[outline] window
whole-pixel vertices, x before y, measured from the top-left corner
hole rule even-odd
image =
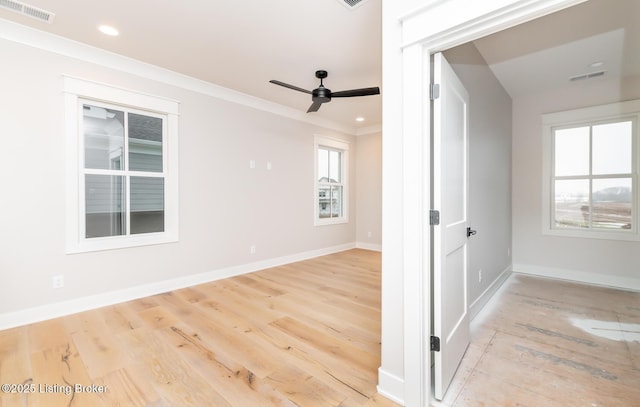
[[[348,143],[323,137],[316,137],[315,143],[316,163],[315,211],[315,225],[322,225],[348,222],[348,185]]]
[[[76,159],[67,160],[68,212],[67,252],[72,253],[172,242],[177,240],[177,102],[71,78],[64,79],[67,114],[67,155]]]
[[[545,124],[545,233],[581,237],[591,237],[612,239],[638,240],[638,198],[637,185],[638,163],[637,126],[640,107],[638,101],[634,101],[545,115],[542,119]]]

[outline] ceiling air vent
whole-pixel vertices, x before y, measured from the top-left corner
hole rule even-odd
[[[12,0],[0,0],[0,8],[4,8],[45,22],[52,23],[55,15],[52,13],[44,10],[18,1]]]
[[[355,8],[359,6],[367,0],[337,0],[341,3],[347,7],[351,9]]]
[[[578,81],[583,80],[590,79],[602,76],[604,75],[606,71],[597,71],[599,72],[595,72],[574,76],[569,78],[570,81]]]

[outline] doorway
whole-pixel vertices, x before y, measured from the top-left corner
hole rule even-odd
[[[452,0],[445,2],[433,2],[419,10],[404,14],[401,26],[394,26],[400,33],[389,49],[393,55],[395,45],[402,50],[398,64],[387,64],[385,76],[386,86],[396,86],[402,91],[397,95],[387,93],[385,103],[386,112],[383,127],[383,134],[401,135],[399,140],[382,141],[386,158],[394,154],[398,147],[403,151],[400,176],[404,187],[399,198],[390,194],[399,191],[394,188],[383,194],[386,207],[383,224],[397,218],[395,210],[402,214],[402,228],[396,231],[393,227],[388,228],[383,248],[386,258],[383,262],[383,268],[401,267],[404,279],[401,286],[385,284],[386,278],[383,273],[383,286],[389,287],[383,294],[383,315],[386,309],[391,311],[391,316],[383,317],[383,327],[398,309],[393,301],[384,301],[393,297],[394,290],[398,290],[403,299],[402,333],[399,346],[396,334],[383,330],[383,350],[381,376],[388,364],[390,373],[398,371],[393,358],[395,349],[399,348],[403,362],[401,374],[402,385],[391,373],[380,379],[382,392],[398,394],[406,406],[428,406],[431,395],[425,383],[429,383],[431,356],[427,348],[430,319],[430,282],[425,273],[431,263],[430,255],[423,250],[431,245],[427,212],[430,200],[430,147],[423,137],[429,134],[430,118],[424,115],[430,110],[429,89],[429,58],[431,54],[582,2],[577,0],[508,1],[500,0],[472,3]],[[397,168],[389,168],[385,173],[386,182],[398,176]],[[396,244],[396,238],[403,240],[401,244]],[[387,327],[398,326],[388,322]],[[385,347],[385,342],[395,348]]]
[[[540,193],[540,168],[543,161],[538,157],[540,149],[540,127],[537,121],[542,113],[570,108],[594,105],[617,101],[615,92],[607,90],[605,83],[607,74],[615,77],[616,70],[614,62],[626,59],[621,55],[622,47],[617,49],[616,36],[620,36],[620,31],[607,29],[608,26],[599,20],[608,20],[602,17],[616,14],[606,12],[612,7],[608,2],[592,1],[587,4],[557,13],[536,21],[535,24],[526,24],[474,41],[477,53],[484,52],[500,80],[507,78],[504,82],[509,95],[513,95],[518,101],[518,106],[514,107],[515,132],[522,132],[523,122],[522,117],[533,118],[526,123],[533,130],[525,137],[515,137],[515,170],[517,174],[526,174],[528,181],[514,183],[516,201],[515,205],[516,211],[528,210],[530,214],[538,210],[541,202]],[[590,88],[582,83],[570,84],[570,78],[579,72],[569,72],[558,54],[575,55],[574,60],[582,60],[578,52],[584,52],[588,61],[597,61],[584,50],[592,51],[601,43],[611,44],[603,54],[604,65],[609,67],[610,71],[599,78],[600,82],[593,82]],[[510,65],[513,71],[513,64],[525,60],[540,71],[539,75],[531,74],[531,81],[509,82],[508,77],[502,69]],[[522,57],[518,60],[506,56],[507,52],[498,57],[501,47],[495,46],[501,35],[521,45]],[[577,18],[573,20],[576,25],[581,26],[581,30],[570,30],[564,33],[556,27],[552,27],[552,23],[557,24],[562,17],[570,15]],[[484,277],[479,273],[481,267],[470,267],[469,279],[471,288]],[[539,252],[544,243],[544,235],[529,243],[530,252]],[[540,235],[540,225],[543,220],[536,219],[534,229],[520,234],[522,242],[522,235],[532,236]],[[588,9],[592,14],[599,9],[601,13],[596,13],[599,18],[590,20],[579,14]],[[513,32],[526,33],[537,40],[529,43],[513,34]],[[549,66],[532,63],[535,56],[546,57]],[[571,95],[576,86],[585,86],[586,91],[582,92],[575,90],[575,94],[581,94],[580,98]],[[551,32],[562,33],[555,36],[559,43],[552,43],[550,38],[537,39],[545,36],[552,37]],[[516,227],[523,228],[523,217],[516,214]],[[508,246],[498,244],[503,257],[510,251]],[[544,26],[549,32],[533,32],[531,27]],[[555,78],[556,82],[550,82],[551,85],[544,84],[543,79],[548,76],[551,80]],[[528,96],[527,92],[533,91],[543,95],[539,97]],[[562,89],[562,92],[545,91],[545,87]],[[530,191],[535,191],[533,199],[524,200],[523,197],[532,195]],[[583,26],[593,20],[593,26],[589,30]],[[519,148],[520,143],[527,143],[528,148]],[[552,101],[541,105],[543,98]],[[515,270],[520,272],[522,265],[516,265]],[[459,61],[459,65],[464,67],[466,61]],[[553,253],[546,249],[549,256],[553,259]],[[486,279],[487,268],[482,267]],[[494,281],[495,276],[491,276],[488,281]],[[480,234],[487,228],[479,228]],[[590,68],[585,61],[584,69]],[[634,99],[639,95],[629,94]],[[474,110],[474,103],[471,103],[471,110]],[[556,53],[556,58],[548,57]],[[450,48],[445,52],[456,51]],[[532,109],[532,104],[539,112]],[[517,53],[512,48],[510,52]],[[475,303],[471,298],[470,303]],[[556,241],[556,245],[562,243]],[[500,282],[494,286],[500,286]]]

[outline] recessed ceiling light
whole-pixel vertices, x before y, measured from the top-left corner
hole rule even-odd
[[[366,119],[363,117],[357,117],[355,120],[358,122],[362,122]]]
[[[117,36],[119,35],[119,31],[115,28],[111,26],[107,25],[100,25],[98,28],[100,32],[101,32],[106,35],[113,36]]]
[[[594,68],[600,67],[604,65],[604,62],[600,61],[597,61],[590,64],[589,63],[589,67]]]

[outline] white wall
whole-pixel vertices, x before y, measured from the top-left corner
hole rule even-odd
[[[381,250],[382,236],[382,133],[377,133],[368,135],[357,136],[356,153],[357,160],[356,169],[356,240],[359,247],[374,250]]]
[[[469,222],[471,228],[477,230],[477,234],[469,239],[468,248],[468,304],[474,304],[479,300],[477,308],[472,309],[473,313],[477,312],[484,302],[490,298],[492,285],[507,275],[511,265],[510,255],[512,222],[511,207],[511,151],[512,113],[511,99],[491,71],[473,43],[468,43],[444,52],[445,56],[469,93]],[[482,282],[477,276],[482,269]],[[486,296],[481,298],[486,291]]]
[[[513,253],[514,271],[518,271],[607,285],[640,289],[640,242],[615,241],[542,235],[542,133],[541,114],[640,98],[640,78],[623,82],[603,79],[581,82],[565,88],[519,97],[513,100]]]
[[[0,65],[0,132],[2,143],[0,150],[0,178],[3,188],[0,206],[0,327],[20,322],[1,318],[35,308],[36,313],[26,313],[33,318],[53,304],[89,296],[101,296],[138,286],[150,286],[165,281],[183,281],[206,272],[204,279],[241,271],[243,265],[267,264],[270,259],[290,259],[298,255],[320,254],[324,250],[353,246],[356,239],[356,174],[358,167],[356,140],[353,136],[212,97],[207,95],[0,38],[0,55],[8,56]],[[177,100],[180,104],[180,237],[179,243],[72,255],[65,255],[65,145],[61,75],[69,75]],[[313,227],[314,134],[340,138],[350,143],[350,220],[347,224]],[[52,290],[51,276],[64,273],[65,288]],[[249,169],[249,160],[256,160],[256,169]],[[257,254],[250,255],[250,245],[257,246]],[[106,60],[109,55],[92,51]],[[273,170],[266,170],[267,161],[272,163]]]

